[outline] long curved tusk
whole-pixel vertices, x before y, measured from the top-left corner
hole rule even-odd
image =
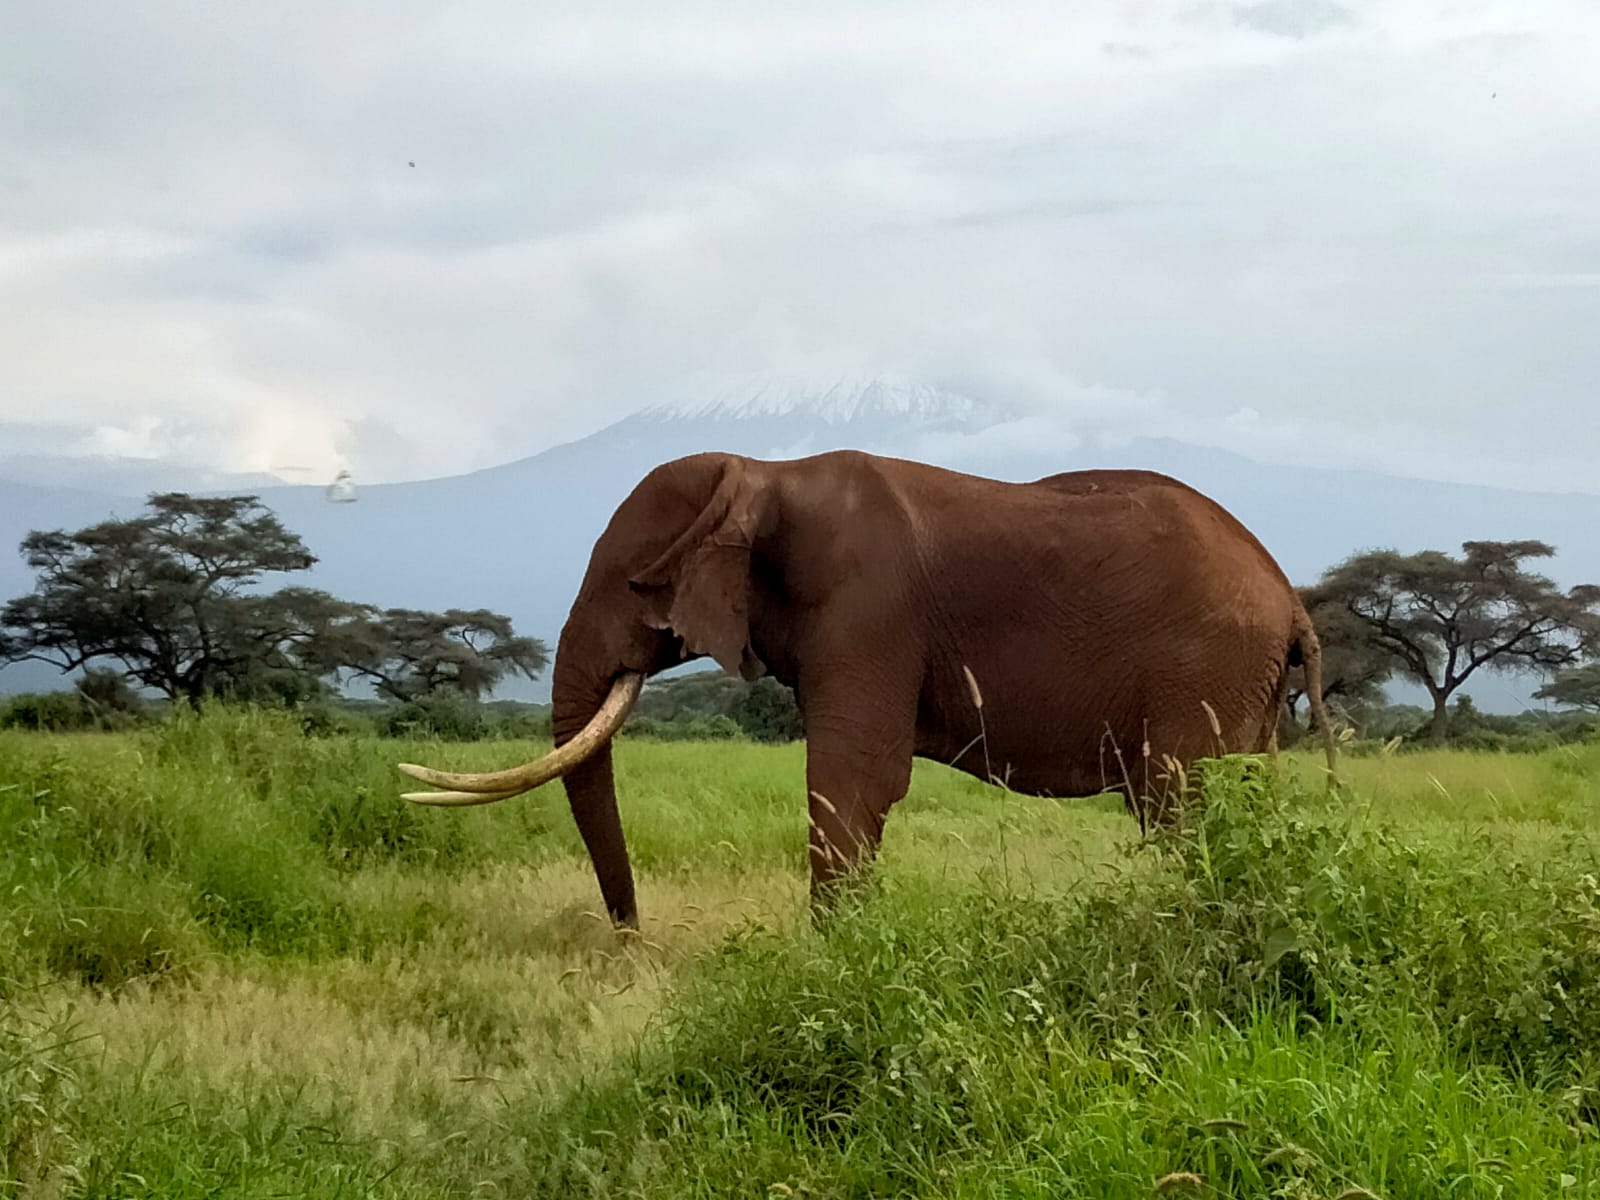
[[[461,807],[487,804],[506,799],[521,793],[521,789],[507,791],[484,793],[460,791],[438,791],[403,793],[401,798],[414,803],[427,805]]]
[[[617,676],[604,703],[582,730],[562,746],[531,762],[496,772],[480,773],[460,773],[444,772],[409,763],[398,764],[399,771],[436,787],[454,790],[439,792],[404,793],[402,797],[415,803],[454,806],[490,803],[527,792],[567,773],[609,741],[619,729],[638,698],[645,677],[642,673],[629,671]]]

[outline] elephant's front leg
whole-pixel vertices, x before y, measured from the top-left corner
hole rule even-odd
[[[828,686],[809,696],[806,704],[807,782],[809,797],[809,852],[813,912],[819,915],[830,908],[841,887],[875,860],[888,809],[908,791],[915,730],[915,695],[886,697],[881,690],[831,681]]]

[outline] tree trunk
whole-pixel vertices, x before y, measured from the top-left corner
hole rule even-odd
[[[1440,693],[1433,697],[1434,709],[1430,732],[1430,743],[1439,747],[1445,743],[1448,730],[1449,719],[1448,710],[1448,694]]]
[[[192,711],[199,711],[206,694],[206,683],[204,674],[199,672],[191,672],[182,682],[182,691],[183,697]]]

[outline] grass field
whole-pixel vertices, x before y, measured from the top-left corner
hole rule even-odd
[[[1345,760],[1346,796],[1326,798],[1312,757],[1285,755],[1283,783],[1243,760],[1208,770],[1204,814],[1149,844],[1110,799],[1053,802],[1005,794],[948,771],[919,764],[910,797],[892,813],[872,896],[822,935],[805,920],[803,748],[626,742],[618,746],[621,806],[640,881],[643,935],[621,942],[597,916],[598,894],[559,789],[455,813],[404,805],[395,760],[479,768],[522,760],[535,744],[417,745],[360,738],[304,738],[285,717],[236,710],[124,735],[0,736],[0,1196],[928,1196],[1531,1197],[1600,1196],[1600,745],[1529,755],[1423,753]]]

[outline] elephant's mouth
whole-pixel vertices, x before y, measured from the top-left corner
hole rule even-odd
[[[495,772],[481,773],[449,773],[407,763],[398,764],[400,771],[435,787],[455,790],[404,793],[403,798],[414,803],[447,806],[467,806],[491,803],[529,791],[567,773],[608,742],[620,728],[638,698],[644,678],[643,673],[630,671],[617,676],[605,701],[581,731],[562,746],[529,763]]]

